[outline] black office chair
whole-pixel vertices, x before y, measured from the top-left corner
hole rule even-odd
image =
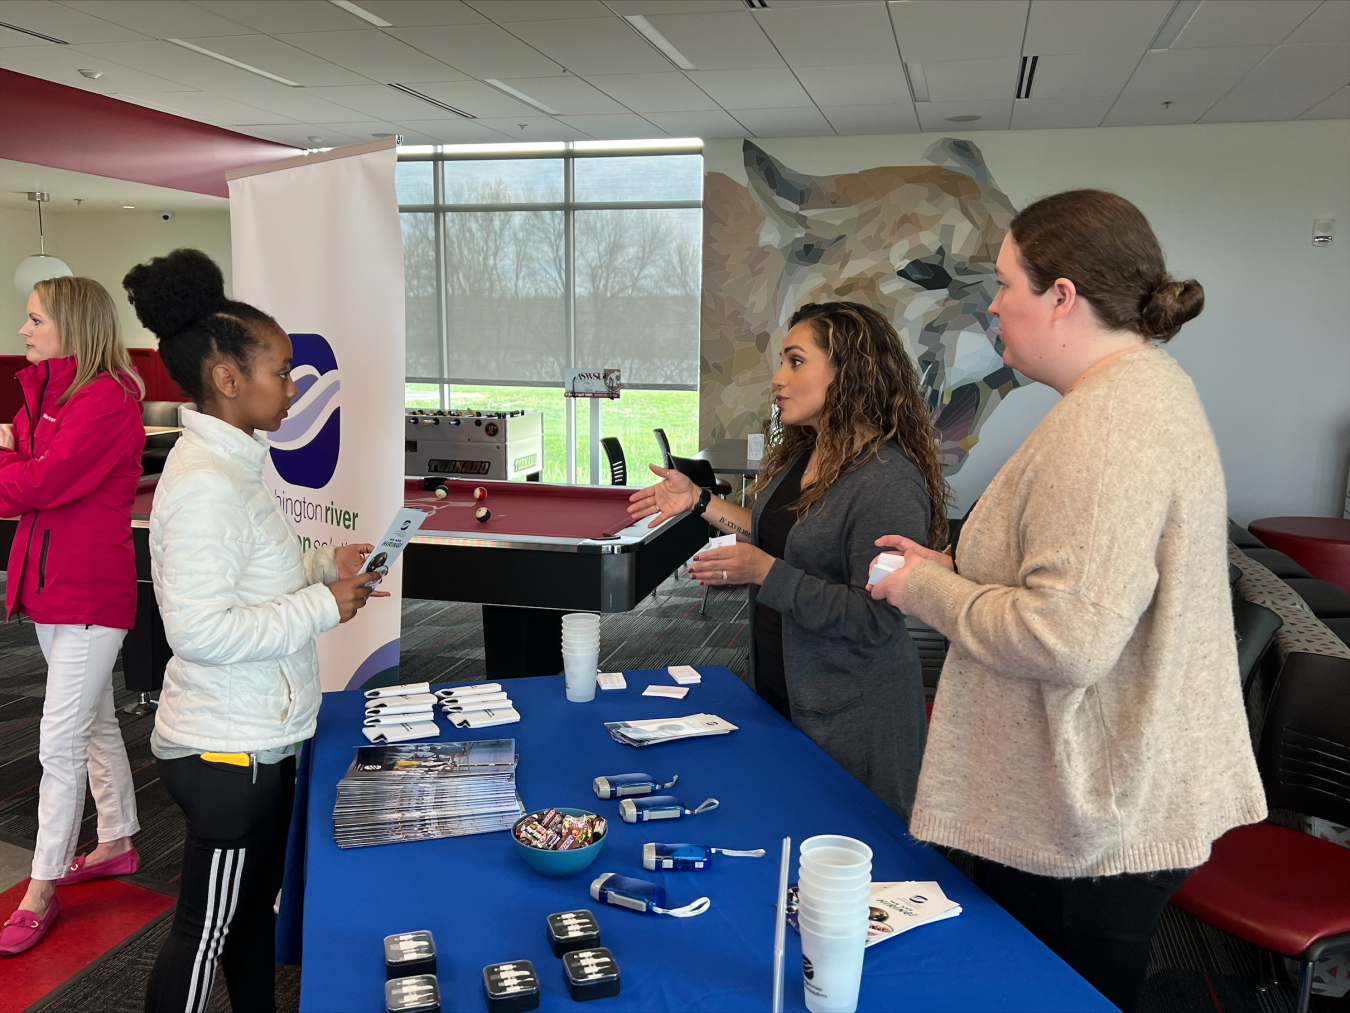
[[[711,488],[717,494],[724,497],[730,495],[732,490],[729,482],[717,478],[710,462],[699,458],[685,458],[671,455],[669,466],[688,477],[695,485],[706,488]]]
[[[614,486],[626,486],[627,481],[626,461],[620,440],[616,437],[605,437],[601,441],[610,469],[610,484]]]
[[[661,456],[662,466],[668,469],[674,467],[670,444],[663,428],[655,428],[653,431]]]

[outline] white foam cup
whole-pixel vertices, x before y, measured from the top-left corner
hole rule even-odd
[[[594,613],[574,613],[563,615],[562,620],[563,628],[586,626],[598,626],[599,622],[599,615]]]
[[[840,935],[821,934],[807,921],[801,925],[805,1003],[810,1013],[854,1013],[857,1007],[866,938],[866,924],[852,934]]]
[[[568,700],[574,702],[589,702],[595,698],[599,651],[596,649],[584,654],[575,654],[564,651],[563,655],[566,695]]]
[[[815,880],[799,880],[799,896],[802,904],[817,907],[821,905],[839,905],[851,903],[870,903],[871,889],[870,881],[841,888],[823,887]]]
[[[817,835],[803,841],[800,846],[799,854],[804,858],[811,852],[819,848],[841,848],[858,852],[869,862],[873,859],[872,849],[863,842],[856,839],[840,835]]]
[[[799,866],[799,871],[813,875],[818,879],[836,881],[852,881],[862,877],[870,878],[871,872],[870,862],[858,865],[837,865],[826,862],[803,859]]]
[[[566,650],[570,647],[577,650],[596,649],[601,641],[597,633],[589,634],[564,634],[562,640],[563,649]]]
[[[868,923],[868,909],[866,905],[861,905],[854,911],[835,914],[818,915],[799,908],[798,915],[799,926],[806,918],[806,924],[819,934],[836,936],[840,935],[849,936],[859,931],[865,931]]]

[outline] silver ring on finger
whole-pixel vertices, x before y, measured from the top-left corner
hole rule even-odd
[[[728,579],[728,573],[725,569],[722,572],[722,579],[727,582]]]

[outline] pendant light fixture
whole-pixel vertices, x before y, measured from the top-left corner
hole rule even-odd
[[[38,282],[54,278],[74,276],[70,267],[57,257],[45,254],[45,238],[42,217],[42,203],[51,200],[50,194],[45,192],[27,192],[28,200],[38,202],[40,253],[27,258],[17,266],[14,276],[15,287],[22,296],[29,296]]]

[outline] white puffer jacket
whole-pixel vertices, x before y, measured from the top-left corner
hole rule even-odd
[[[298,742],[313,735],[321,694],[315,638],[339,624],[338,603],[324,584],[339,579],[332,546],[302,554],[288,522],[261,476],[268,444],[212,416],[186,410],[182,414],[185,431],[169,455],[154,496],[149,538],[154,586],[169,645],[175,654],[167,666],[155,725],[159,734],[173,743],[209,751],[260,751]]]

